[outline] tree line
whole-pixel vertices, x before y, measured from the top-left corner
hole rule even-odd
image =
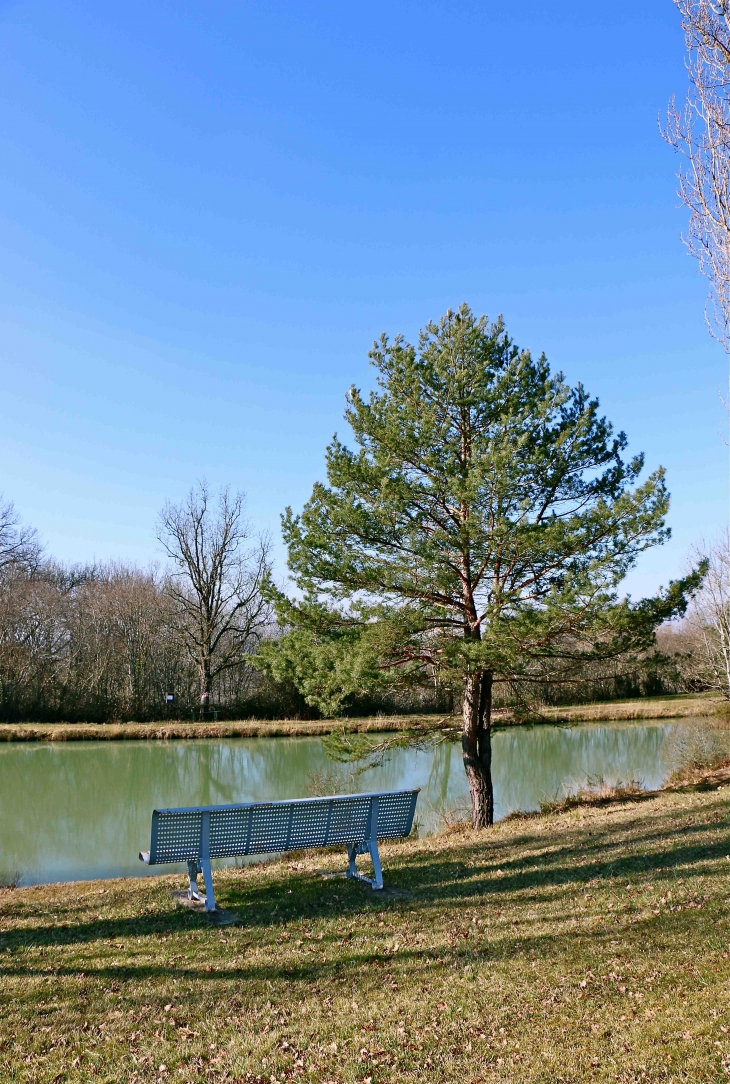
[[[170,563],[164,570],[139,568],[119,562],[67,566],[45,556],[35,531],[21,525],[11,502],[0,507],[0,711],[4,719],[150,719],[208,708],[213,687],[225,703],[254,706],[262,682],[246,661],[270,626],[270,609],[259,591],[268,569],[268,549],[264,540],[253,537],[244,516],[242,496],[221,492],[213,508],[206,484],[201,484],[179,505],[166,505],[160,516],[157,532]]]
[[[66,565],[45,554],[36,530],[21,523],[12,502],[0,500],[0,718],[4,721],[117,721],[174,719],[317,717],[320,713],[291,681],[276,681],[251,664],[259,643],[280,635],[265,588],[271,569],[269,539],[253,531],[245,515],[243,494],[224,490],[212,496],[204,482],[194,487],[180,504],[166,503],[157,522],[157,536],[166,562],[162,567],[141,568],[121,561]],[[449,706],[429,693],[405,696],[353,697],[345,710],[361,713],[381,711],[430,710]]]

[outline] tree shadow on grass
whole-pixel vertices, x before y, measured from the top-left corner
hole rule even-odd
[[[581,888],[602,878],[625,879],[647,873],[674,883],[678,870],[700,873],[707,877],[725,877],[721,863],[730,850],[730,824],[724,821],[722,834],[707,840],[708,824],[686,823],[678,826],[671,814],[662,814],[637,833],[632,822],[625,821],[592,837],[589,826],[565,827],[559,836],[527,833],[507,838],[454,839],[446,853],[390,847],[386,853],[386,883],[408,895],[380,895],[361,882],[324,878],[318,873],[291,872],[283,866],[258,879],[250,867],[239,877],[230,871],[216,881],[218,904],[240,916],[238,926],[225,928],[226,935],[235,928],[238,939],[248,931],[279,930],[283,924],[314,919],[333,919],[348,925],[384,912],[442,907],[453,908],[456,922],[462,909],[494,903],[501,908],[524,905],[526,893],[532,906],[549,899],[555,886]],[[204,916],[170,902],[169,909],[111,918],[68,921],[6,929],[1,945],[11,952],[0,954],[0,974],[34,973],[12,959],[17,949],[91,945],[95,942],[123,942],[128,939],[194,934],[196,948],[204,953],[207,930],[212,938],[223,933]],[[119,977],[166,973],[198,975],[198,969],[127,965],[94,968],[95,974]],[[43,910],[19,901],[11,910],[24,921],[47,914],[50,905],[44,901]],[[244,969],[234,972],[239,978],[254,976]],[[523,934],[518,939],[524,947],[533,942]],[[267,973],[278,971],[274,956]],[[68,973],[79,974],[84,968],[68,968]],[[302,970],[309,975],[312,964]]]
[[[89,958],[79,965],[0,967],[0,976],[6,979],[53,976],[62,991],[62,981],[84,979],[112,982],[119,988],[128,984],[137,991],[142,983],[167,979],[198,984],[219,996],[222,988],[231,994],[240,990],[242,983],[262,984],[271,989],[272,985],[284,984],[288,987],[345,980],[349,983],[378,982],[386,975],[406,983],[414,978],[436,977],[482,963],[513,964],[517,958],[560,958],[575,938],[575,931],[566,915],[562,934],[553,928],[549,932],[533,934],[523,928],[506,926],[487,940],[438,947],[401,949],[394,955],[355,945],[347,953],[336,947],[337,937],[322,939],[323,959],[281,960],[274,945],[265,962],[227,962],[219,956],[213,966],[206,962],[205,947],[201,946],[200,961],[127,964],[115,966]],[[664,943],[671,944],[697,933],[698,924],[708,928],[701,933],[705,941],[713,926],[713,920],[704,916],[684,912],[663,916],[661,936]],[[656,935],[651,919],[632,922],[632,942],[649,944]],[[591,932],[591,941],[614,944],[621,931],[607,928]],[[337,959],[331,959],[332,951],[338,951]]]

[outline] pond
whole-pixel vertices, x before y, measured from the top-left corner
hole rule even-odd
[[[0,746],[0,883],[29,884],[171,871],[171,866],[149,872],[137,859],[139,849],[149,849],[151,810],[156,807],[219,804],[309,796],[314,794],[422,787],[415,818],[422,833],[435,831],[450,816],[468,809],[468,792],[458,744],[443,744],[427,751],[397,750],[385,764],[353,778],[350,768],[330,762],[319,738],[256,738],[220,740],[29,743],[10,743]],[[499,820],[511,812],[536,810],[542,801],[563,796],[600,777],[608,783],[639,781],[647,790],[659,787],[676,764],[677,750],[713,727],[713,720],[670,721],[584,725],[565,729],[557,726],[518,727],[494,732],[493,749],[496,816]]]

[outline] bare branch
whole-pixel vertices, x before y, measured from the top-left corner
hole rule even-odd
[[[687,52],[688,94],[684,107],[679,108],[673,98],[669,106],[666,126],[662,130],[663,137],[684,157],[685,162],[679,173],[679,196],[690,213],[689,230],[684,242],[711,283],[706,318],[711,332],[728,351],[730,346],[730,8],[726,0],[674,0],[681,14]]]
[[[38,567],[41,559],[42,549],[35,529],[22,525],[12,502],[4,502],[0,494],[0,572],[11,567],[21,567],[27,571],[35,571]]]

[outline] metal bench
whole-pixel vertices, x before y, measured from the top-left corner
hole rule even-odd
[[[215,902],[211,872],[211,859],[239,857],[344,844],[349,858],[348,877],[365,881],[375,890],[384,888],[377,841],[406,836],[411,832],[418,792],[413,790],[234,805],[153,810],[150,851],[139,853],[139,859],[149,865],[187,862],[189,875],[188,899],[205,903],[205,911],[215,911]],[[365,877],[356,870],[356,855],[370,854],[374,871],[374,878]],[[202,872],[206,896],[198,892],[197,877]]]

